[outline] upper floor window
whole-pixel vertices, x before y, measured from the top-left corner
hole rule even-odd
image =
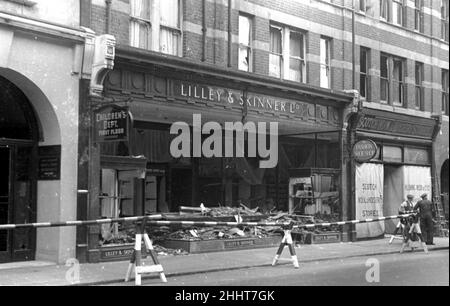
[[[159,0],[160,8],[160,52],[173,55],[179,55],[181,50],[181,33],[180,6],[180,0]]]
[[[330,56],[330,39],[322,37],[321,39],[320,37],[320,86],[326,88],[330,88],[330,67],[331,63]]]
[[[130,45],[135,47],[162,52],[162,53],[181,56],[182,52],[181,42],[182,38],[181,21],[181,0],[130,0],[131,11],[130,32]]]
[[[380,98],[381,102],[386,103],[398,105],[403,105],[404,101],[404,79],[405,77],[404,72],[405,60],[400,58],[384,54],[382,54],[380,60]]]
[[[363,13],[365,13],[367,9],[367,5],[366,0],[359,0],[358,10]]]
[[[290,80],[304,83],[306,80],[305,57],[305,45],[304,36],[301,32],[290,31],[290,37],[289,44],[290,48],[289,57],[289,75],[286,77]]]
[[[391,16],[390,9],[389,0],[380,0],[380,18],[381,18],[387,21],[390,21],[390,14]]]
[[[449,40],[449,0],[441,0],[441,39],[443,39],[448,42]]]
[[[252,22],[250,18],[246,16],[239,15],[239,44],[238,65],[238,69],[245,71],[252,71],[252,48],[251,44],[252,40]]]
[[[414,29],[422,33],[424,32],[424,25],[423,0],[415,0],[415,18]]]
[[[270,28],[270,43],[269,66],[269,75],[271,76],[280,78],[282,74],[283,59],[282,36],[282,29],[283,28],[271,25]]]
[[[386,21],[391,22],[394,24],[403,26],[404,22],[404,11],[405,9],[404,0],[380,0],[380,18]]]
[[[444,69],[443,68],[441,72],[442,100],[442,113],[448,116],[449,114],[449,71]]]
[[[368,79],[369,59],[369,50],[361,47],[360,50],[360,96],[367,99],[368,97]]]
[[[130,45],[134,47],[146,49],[151,49],[151,37],[150,4],[150,0],[131,0],[130,4],[131,6],[130,36]]]
[[[418,109],[423,110],[424,106],[424,91],[423,87],[424,73],[423,63],[417,62],[415,64],[415,108]]]
[[[285,27],[281,27],[272,25],[270,27],[270,36],[269,75],[271,76],[304,83],[306,82],[306,67],[305,52],[306,54],[305,35],[301,32]]]

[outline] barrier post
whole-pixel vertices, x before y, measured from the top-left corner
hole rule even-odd
[[[280,257],[283,251],[285,246],[288,246],[290,252],[291,258],[292,259],[286,259],[291,262],[292,262],[295,268],[299,268],[299,265],[297,256],[295,252],[295,249],[291,233],[293,228],[294,223],[292,221],[289,225],[285,226],[283,226],[284,234],[281,243],[273,261],[272,266],[276,265],[278,261],[283,260],[287,260],[285,259],[280,259]]]
[[[129,281],[134,269],[135,275],[135,283],[137,286],[141,286],[142,274],[159,273],[161,281],[165,283],[167,280],[164,273],[162,265],[158,261],[156,252],[155,252],[151,241],[148,235],[145,231],[146,219],[144,218],[140,227],[137,224],[136,229],[135,247],[131,257],[130,263],[126,273],[125,282]],[[144,239],[144,244],[146,249],[150,255],[152,259],[154,264],[147,266],[143,265],[142,260],[142,239]]]

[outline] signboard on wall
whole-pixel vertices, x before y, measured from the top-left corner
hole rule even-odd
[[[38,180],[60,180],[61,155],[61,147],[59,144],[54,146],[42,146],[38,148]]]
[[[384,173],[382,164],[364,163],[356,166],[356,184],[355,188],[356,206],[356,220],[368,219],[383,217],[383,189]],[[356,225],[357,237],[362,238],[377,237],[384,234],[385,228],[384,220],[381,222],[375,222],[359,224]]]
[[[354,144],[352,152],[354,157],[357,162],[365,162],[369,161],[374,158],[377,154],[378,149],[376,143],[373,141],[368,139],[364,139],[359,141]]]
[[[130,116],[129,111],[127,107],[121,107],[114,105],[109,105],[100,108],[94,112],[94,120],[95,124],[94,135],[94,142],[101,142],[127,141],[129,134],[129,126]]]

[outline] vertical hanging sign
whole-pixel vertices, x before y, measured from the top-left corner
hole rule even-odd
[[[129,128],[130,116],[129,111],[127,107],[121,107],[114,105],[109,105],[100,108],[94,112],[95,129],[94,133],[94,142],[101,142],[127,141],[129,136]]]

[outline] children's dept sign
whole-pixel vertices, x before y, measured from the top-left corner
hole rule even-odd
[[[356,219],[361,220],[366,219],[378,218],[383,216],[383,187],[384,171],[382,164],[364,163],[356,166],[356,188],[355,192],[356,200]],[[380,222],[375,222],[359,224],[356,224],[357,237],[360,238],[377,237],[383,234],[385,230],[385,225],[384,220]]]
[[[130,117],[129,113],[128,108],[124,107],[120,107],[115,105],[108,105],[101,108],[94,112],[95,128],[95,142],[127,141],[129,133],[129,121]]]

